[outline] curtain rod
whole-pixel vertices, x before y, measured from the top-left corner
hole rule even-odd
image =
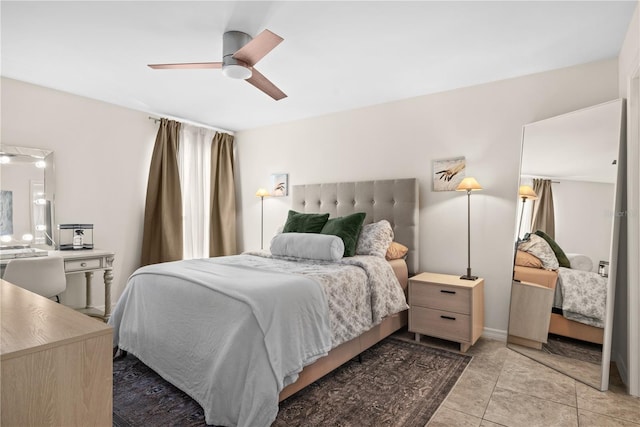
[[[234,132],[220,128],[218,128],[211,126],[179,118],[170,116],[165,116],[167,118],[184,123],[213,130],[219,132],[227,133],[233,135],[234,135]],[[153,120],[155,123],[160,122],[161,118],[151,116],[147,116],[149,120]]]
[[[541,176],[524,175],[520,175],[525,178],[538,179],[549,179],[551,178],[539,177]],[[556,184],[560,184],[561,182],[562,181],[557,181],[551,180],[552,183]]]

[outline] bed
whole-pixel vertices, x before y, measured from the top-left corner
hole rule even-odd
[[[550,313],[550,319],[548,333],[599,344],[603,344],[603,328],[590,325],[564,317],[561,305],[555,302]],[[554,296],[553,300],[557,302],[556,292],[556,288],[558,277],[558,271],[549,271],[537,268],[520,266],[515,266],[515,272],[514,279],[524,282],[541,285],[554,291]]]
[[[549,290],[547,300],[552,308],[546,311],[549,315],[548,333],[599,344],[603,343],[603,331],[607,282],[607,278],[591,271],[593,263],[588,257],[580,254],[559,254],[565,256],[571,268],[561,267],[557,264],[545,266],[543,260],[546,255],[535,248],[526,253],[518,251],[514,268],[514,279],[524,283],[539,285],[541,290],[530,289],[529,292],[543,293],[545,288]],[[536,257],[534,261],[530,256]],[[524,247],[525,251],[530,247]],[[553,255],[548,254],[549,259]]]
[[[388,180],[292,186],[292,210],[300,214],[327,213],[331,219],[347,218],[357,213],[365,213],[364,227],[372,229],[386,222],[393,231],[393,240],[409,248],[405,259],[389,261],[380,256],[358,255],[332,261],[316,260],[304,261],[288,256],[275,257],[269,253],[251,252],[231,257],[183,261],[144,267],[134,272],[109,321],[114,327],[114,345],[134,355],[170,382],[187,393],[203,407],[208,424],[252,426],[269,425],[275,418],[279,402],[344,363],[405,325],[407,320],[405,291],[409,272],[417,271],[418,199],[417,179]],[[283,233],[282,238],[293,238],[295,233]]]

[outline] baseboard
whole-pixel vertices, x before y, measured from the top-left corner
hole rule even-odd
[[[504,342],[508,341],[507,340],[507,331],[505,330],[496,329],[484,327],[483,330],[482,336],[486,338],[492,339]]]

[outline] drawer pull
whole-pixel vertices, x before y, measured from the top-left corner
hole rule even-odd
[[[80,267],[86,267],[87,265],[87,263],[86,262],[82,262],[80,265],[82,266]]]
[[[444,319],[451,320],[456,320],[456,318],[454,317],[442,315],[440,317]]]
[[[456,294],[456,291],[446,290],[440,290],[441,293],[452,294]]]

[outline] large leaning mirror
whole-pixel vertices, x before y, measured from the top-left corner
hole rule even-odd
[[[6,250],[30,248],[53,249],[53,236],[55,187],[54,174],[54,163],[52,151],[34,148],[0,145],[0,240],[2,248]]]
[[[518,215],[508,337],[508,346],[518,352],[600,390],[607,390],[609,382],[615,275],[618,232],[618,211],[622,199],[620,180],[624,171],[619,164],[622,126],[623,100],[616,100],[523,126],[523,135]]]

